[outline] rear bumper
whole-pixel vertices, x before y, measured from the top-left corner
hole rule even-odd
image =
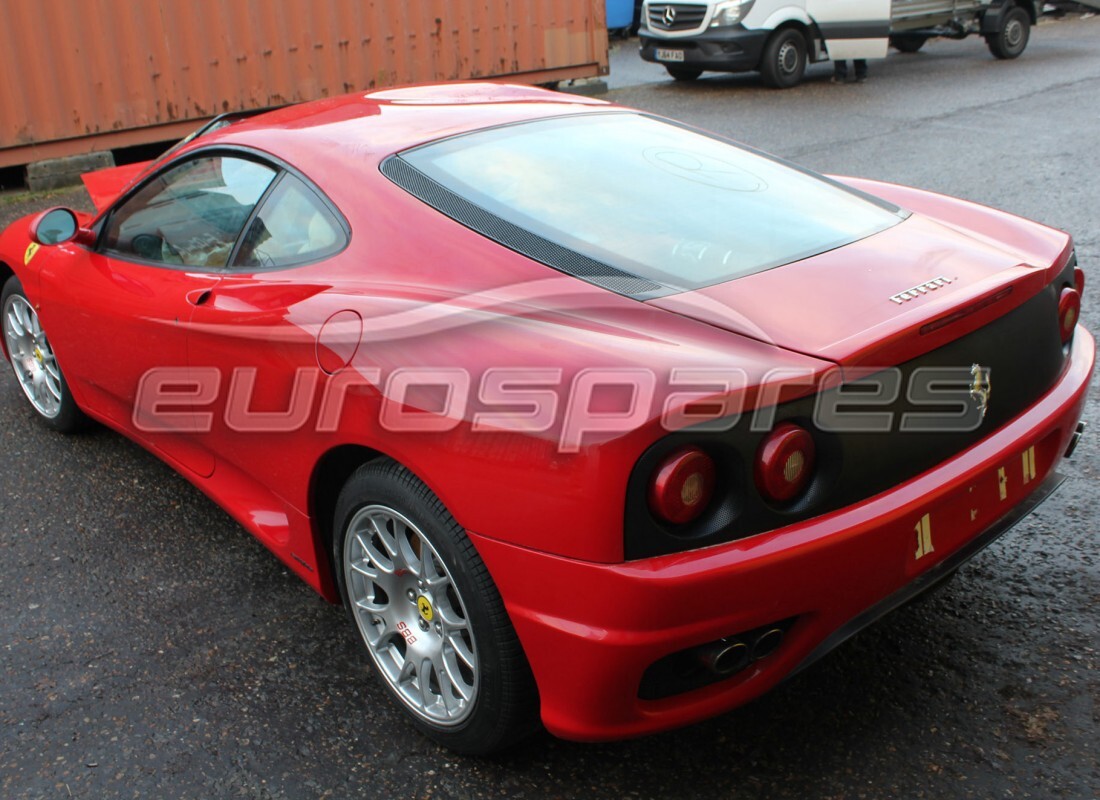
[[[669,66],[704,70],[733,72],[754,70],[758,67],[769,30],[749,30],[739,27],[731,27],[684,39],[652,37],[644,29],[640,31],[641,55],[644,60]],[[672,61],[658,58],[658,49],[683,52],[683,61]]]
[[[1095,341],[1079,328],[1065,373],[1045,396],[992,435],[935,468],[864,502],[776,531],[701,550],[614,565],[580,562],[519,548],[470,532],[500,589],[538,682],[544,724],[555,735],[580,741],[635,736],[684,725],[727,711],[756,697],[963,563],[1033,509],[1057,484],[1056,468],[1077,429],[1095,359]],[[641,700],[638,691],[647,668],[673,653],[790,618],[794,620],[778,650],[734,675],[707,686],[656,700]]]

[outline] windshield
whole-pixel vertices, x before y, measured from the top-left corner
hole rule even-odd
[[[583,256],[672,291],[697,289],[796,261],[859,240],[895,225],[906,216],[899,209],[767,156],[679,126],[637,114],[615,113],[543,120],[478,131],[401,153],[402,160],[462,199],[519,228]],[[568,272],[568,267],[546,262]]]

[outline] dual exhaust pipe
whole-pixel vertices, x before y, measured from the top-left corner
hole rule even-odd
[[[1071,438],[1070,442],[1064,455],[1065,458],[1070,458],[1073,454],[1080,440],[1084,434],[1088,424],[1082,421],[1077,423],[1077,425],[1074,433]]]
[[[715,676],[727,677],[744,669],[754,662],[770,656],[782,643],[784,636],[784,630],[778,627],[766,628],[754,635],[729,637],[697,648],[697,657],[702,667]]]

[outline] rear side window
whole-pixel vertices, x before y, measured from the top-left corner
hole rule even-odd
[[[219,268],[226,266],[233,248],[254,208],[277,175],[276,169],[247,159],[219,155],[191,159],[156,176],[112,213],[104,240],[104,250],[123,257],[186,267]]]
[[[265,201],[250,224],[233,267],[283,267],[317,260],[339,252],[345,246],[347,239],[342,225],[313,190],[294,175],[286,173]]]

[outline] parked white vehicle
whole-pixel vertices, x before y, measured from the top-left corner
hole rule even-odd
[[[889,44],[904,52],[916,52],[930,36],[964,38],[971,34],[983,35],[992,54],[1001,59],[1017,58],[1027,46],[1031,27],[1041,14],[1041,3],[1030,0],[678,0],[671,2],[648,0],[643,6],[640,35],[642,58],[662,64],[676,80],[694,80],[704,71],[760,71],[765,85],[786,89],[800,82],[807,64],[830,59],[885,58]]]

